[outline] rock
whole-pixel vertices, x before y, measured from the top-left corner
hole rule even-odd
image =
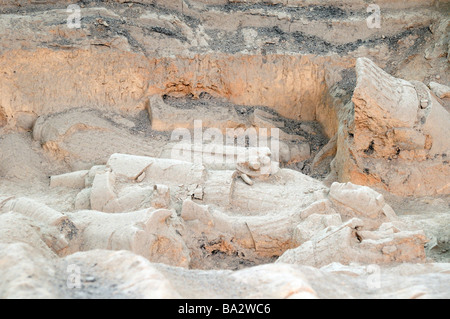
[[[436,93],[436,96],[442,99],[446,98],[450,98],[450,87],[434,82],[430,82],[429,85],[430,88],[435,95]]]

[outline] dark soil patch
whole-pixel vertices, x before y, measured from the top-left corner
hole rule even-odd
[[[213,97],[207,93],[202,93],[199,98],[195,98],[191,95],[184,98],[180,98],[168,96],[163,97],[165,102],[173,107],[183,110],[189,109],[194,110],[198,107],[203,107],[211,105],[215,107],[221,107],[229,109],[234,108],[236,112],[241,119],[243,123],[249,123],[253,114],[256,109],[262,110],[274,116],[274,121],[283,123],[284,125],[281,129],[287,134],[300,136],[304,138],[306,142],[310,145],[311,153],[311,158],[304,162],[286,166],[283,167],[295,170],[322,180],[329,172],[329,170],[318,174],[311,167],[312,161],[319,151],[327,144],[329,140],[323,132],[323,128],[318,122],[312,121],[301,121],[289,119],[282,116],[271,108],[263,106],[254,106],[236,105],[225,99]],[[302,143],[294,140],[292,141],[285,141],[291,143]]]

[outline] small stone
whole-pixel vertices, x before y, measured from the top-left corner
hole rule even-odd
[[[193,198],[199,200],[203,200],[204,192],[203,193],[203,188],[200,186],[198,186],[195,190],[193,194]]]
[[[250,179],[250,177],[245,174],[242,174],[240,175],[243,181],[247,184],[251,186],[255,183]]]
[[[422,101],[421,99],[421,108],[424,109],[428,107],[429,101],[427,99],[423,99]]]
[[[144,172],[138,176],[136,180],[139,184],[140,183],[144,180],[146,176],[145,172]]]
[[[96,280],[96,278],[92,276],[89,276],[85,278],[85,282],[95,282]]]

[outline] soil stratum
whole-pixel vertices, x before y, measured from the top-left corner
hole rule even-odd
[[[317,0],[81,0],[0,0],[0,298],[124,299],[147,298],[267,298],[450,298],[450,0],[351,0],[339,1]]]

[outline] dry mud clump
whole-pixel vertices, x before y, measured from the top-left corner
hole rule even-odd
[[[69,1],[7,1],[0,2],[0,281],[0,298],[446,298],[450,298],[450,154],[449,1],[381,1],[382,28],[368,28],[367,1],[228,1],[78,1],[81,18],[79,29],[67,27]],[[257,131],[265,143],[254,144],[247,133]],[[196,133],[202,135],[202,144],[195,140]]]

